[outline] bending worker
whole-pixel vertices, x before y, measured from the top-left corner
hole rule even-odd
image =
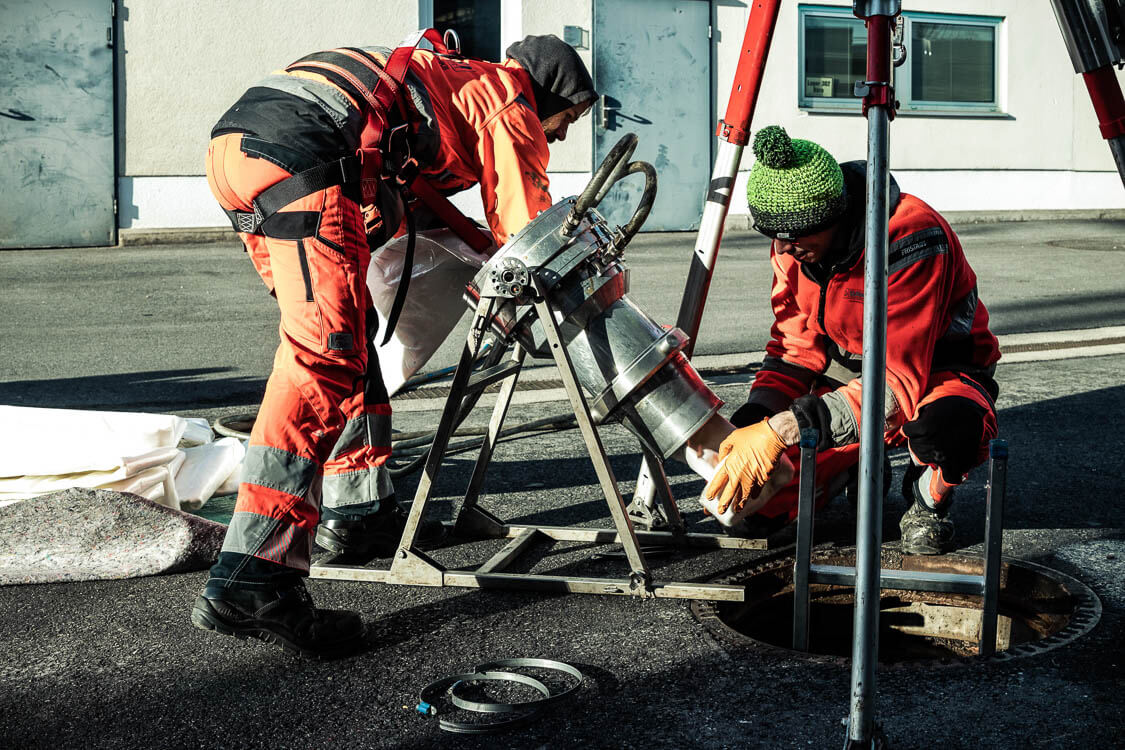
[[[727,502],[751,502],[784,452],[797,462],[801,428],[819,430],[817,473],[821,505],[840,489],[858,460],[862,345],[866,162],[837,163],[829,153],[812,141],[792,140],[781,127],[770,126],[757,133],[753,146],[756,159],[748,179],[748,201],[756,230],[773,239],[770,254],[774,275],[771,302],[775,318],[763,365],[753,381],[747,401],[730,420],[738,428],[723,441],[719,456],[727,458],[705,491],[725,508]],[[936,211],[914,195],[902,193],[891,176],[889,196],[889,226],[885,434],[888,445],[907,444],[912,464],[905,473],[902,490],[909,507],[900,522],[904,554],[941,554],[954,537],[949,512],[955,489],[987,456],[987,443],[997,434],[995,365],[999,358],[998,342],[988,327],[988,312],[978,297],[976,279],[954,231]],[[796,516],[797,481],[753,509],[766,518],[784,522]]]
[[[389,556],[397,546],[407,516],[396,504],[388,468],[391,411],[371,342],[377,322],[365,280],[372,252],[399,227],[403,207],[395,192],[420,176],[438,192],[447,194],[479,184],[492,238],[498,246],[551,204],[546,173],[550,142],[564,139],[569,125],[586,111],[595,97],[592,79],[575,51],[554,36],[537,36],[511,45],[502,64],[466,59],[436,44],[434,51],[417,48],[343,48],[310,55],[254,84],[220,119],[213,131],[206,165],[210,188],[238,230],[257,272],[279,304],[281,342],[250,439],[235,510],[219,559],[192,611],[193,625],[226,634],[259,638],[305,654],[342,655],[361,646],[364,629],[358,613],[315,608],[302,582],[309,570],[312,539],[333,552],[366,557]],[[372,170],[380,164],[395,168],[390,175]]]

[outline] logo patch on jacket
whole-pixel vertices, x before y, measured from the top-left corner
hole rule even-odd
[[[845,289],[843,293],[843,299],[856,302],[862,302],[864,294],[862,290],[858,289]]]

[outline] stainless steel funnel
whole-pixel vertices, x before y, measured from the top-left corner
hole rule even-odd
[[[629,272],[621,258],[624,247],[641,225],[655,196],[655,173],[651,166],[640,162],[624,165],[636,141],[627,136],[618,154],[611,153],[582,196],[563,200],[537,217],[493,256],[470,283],[465,299],[475,309],[481,295],[504,300],[491,324],[499,335],[518,340],[533,357],[549,357],[545,337],[529,302],[537,287],[544,292],[596,422],[621,421],[654,450],[668,458],[721,407],[722,402],[708,389],[682,352],[689,339],[679,328],[663,328],[627,297]],[[649,178],[642,204],[627,226],[614,232],[597,210],[581,204],[588,193],[600,198],[618,177],[641,171]]]

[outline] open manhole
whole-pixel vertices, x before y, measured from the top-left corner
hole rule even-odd
[[[845,663],[852,655],[854,589],[844,586],[813,584],[810,588],[809,627],[809,653],[791,651],[793,613],[792,556],[772,560],[741,573],[725,577],[716,582],[746,585],[745,602],[692,602],[692,610],[698,620],[724,645],[754,647],[824,661]],[[1101,618],[1101,603],[1087,586],[1067,575],[1031,562],[1005,560],[1002,564],[996,656],[990,658],[1001,660],[1036,654],[1064,645],[1086,634]],[[879,661],[884,665],[976,661],[981,613],[981,596],[883,589],[880,606]],[[883,568],[981,575],[981,559],[956,555],[934,557],[905,557],[895,550],[883,549]],[[854,567],[854,548],[814,551],[813,563]]]

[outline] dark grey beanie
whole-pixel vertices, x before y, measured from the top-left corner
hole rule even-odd
[[[515,60],[527,71],[532,81],[538,117],[543,120],[572,106],[597,97],[590,74],[576,51],[555,35],[527,36],[506,49],[506,56]]]

